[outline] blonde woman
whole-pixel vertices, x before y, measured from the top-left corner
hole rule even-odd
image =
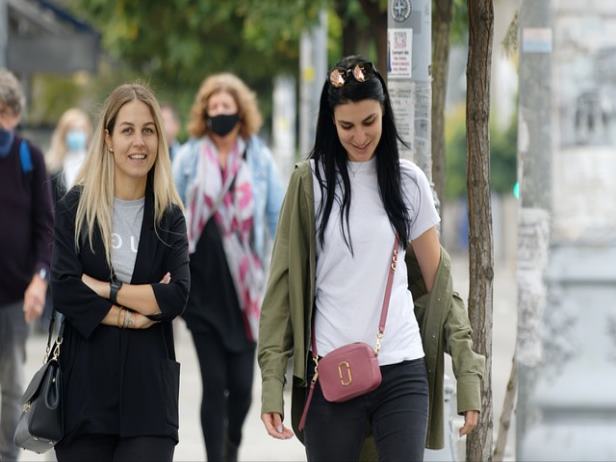
[[[70,108],[64,112],[60,118],[51,138],[50,147],[46,155],[47,166],[52,184],[52,192],[55,203],[73,186],[79,170],[85,160],[88,142],[91,136],[92,130],[90,119],[85,112],[77,108]]]
[[[55,448],[58,461],[171,461],[178,438],[178,401],[179,365],[175,360],[171,321],[184,310],[189,290],[188,245],[182,206],[173,184],[166,140],[163,133],[158,103],[150,90],[140,84],[125,84],[115,89],[107,99],[94,133],[91,147],[76,186],[59,202],[56,213],[55,238],[52,266],[52,289],[54,306],[66,319],[61,356],[65,435]]]
[[[201,420],[208,461],[236,461],[242,434],[242,427],[251,402],[256,332],[263,286],[263,265],[266,237],[274,235],[283,192],[270,151],[256,135],[262,121],[253,92],[235,75],[224,73],[206,78],[196,95],[188,128],[192,138],[182,147],[174,161],[174,176],[179,193],[186,205],[191,263],[192,289],[184,318],[192,334],[200,364],[203,386],[203,399],[201,407]]]

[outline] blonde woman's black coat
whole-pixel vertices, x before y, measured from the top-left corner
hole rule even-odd
[[[57,204],[52,265],[52,293],[54,307],[66,316],[65,331],[61,354],[61,366],[63,373],[63,400],[65,419],[65,438],[60,444],[69,443],[74,436],[85,434],[115,434],[123,437],[142,436],[168,436],[178,441],[178,420],[179,364],[175,360],[175,356],[171,321],[184,310],[188,297],[190,281],[187,237],[184,216],[179,207],[170,207],[159,224],[154,227],[154,198],[148,181],[143,220],[135,265],[131,284],[151,283],[157,301],[162,313],[159,317],[160,322],[145,330],[122,329],[100,324],[111,307],[111,302],[98,296],[81,281],[81,275],[85,273],[99,280],[109,280],[110,273],[100,235],[96,229],[92,251],[88,242],[82,242],[77,250],[74,243],[75,219],[80,191],[75,187]],[[167,284],[158,283],[167,271],[171,273],[171,282]]]

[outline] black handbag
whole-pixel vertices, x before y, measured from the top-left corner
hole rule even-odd
[[[14,441],[17,446],[40,454],[50,450],[64,435],[63,417],[63,408],[61,404],[62,384],[59,360],[60,350],[63,339],[64,319],[62,314],[54,310],[49,329],[46,352],[43,366],[35,373],[22,398],[22,413],[19,419],[14,437]]]

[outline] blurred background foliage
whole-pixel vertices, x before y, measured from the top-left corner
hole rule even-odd
[[[379,56],[375,28],[386,16],[387,0],[164,0],[55,0],[78,17],[87,21],[101,33],[103,53],[97,74],[77,73],[69,77],[43,74],[36,76],[32,84],[32,105],[28,119],[31,124],[52,127],[65,109],[72,106],[82,107],[95,119],[106,95],[117,85],[125,81],[141,80],[152,86],[161,102],[170,103],[176,107],[181,119],[185,122],[195,94],[202,80],[211,73],[229,71],[236,73],[256,92],[265,121],[264,132],[269,133],[271,126],[273,80],[276,75],[285,73],[299,79],[299,43],[301,31],[315,23],[322,7],[326,8],[328,25],[328,60],[331,65],[343,54],[359,53],[378,64]],[[465,115],[463,105],[448,111],[446,123],[446,195],[449,199],[466,195],[466,162]],[[493,191],[510,193],[516,176],[516,116],[506,131],[491,130]],[[465,45],[467,38],[467,13],[465,0],[454,0],[451,45]],[[184,130],[179,139],[186,139]]]
[[[446,119],[445,139],[446,143],[446,176],[445,197],[449,199],[466,197],[467,191],[466,175],[467,155],[465,112],[465,104],[460,104],[448,112]],[[498,130],[495,123],[490,122],[490,137],[491,187],[493,192],[504,194],[511,194],[517,177],[516,167],[517,163],[517,112],[512,117],[508,127],[504,130]]]

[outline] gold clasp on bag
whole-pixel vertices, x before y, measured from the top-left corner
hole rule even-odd
[[[338,364],[338,371],[341,385],[346,386],[350,385],[352,383],[352,379],[351,366],[347,361],[343,361]]]
[[[384,335],[381,331],[377,334],[377,338],[375,348],[375,354],[377,357],[379,353],[382,346],[382,340]]]
[[[317,382],[319,373],[318,372],[318,360],[317,356],[312,355],[314,356],[312,358],[315,365],[313,377],[311,382],[314,384]]]
[[[391,267],[393,271],[396,271],[397,266],[397,262],[398,250],[396,247],[393,252],[392,259]]]
[[[56,343],[53,352],[53,357],[52,359],[57,361],[59,358],[60,351],[60,347],[63,341],[63,338],[59,338]]]

